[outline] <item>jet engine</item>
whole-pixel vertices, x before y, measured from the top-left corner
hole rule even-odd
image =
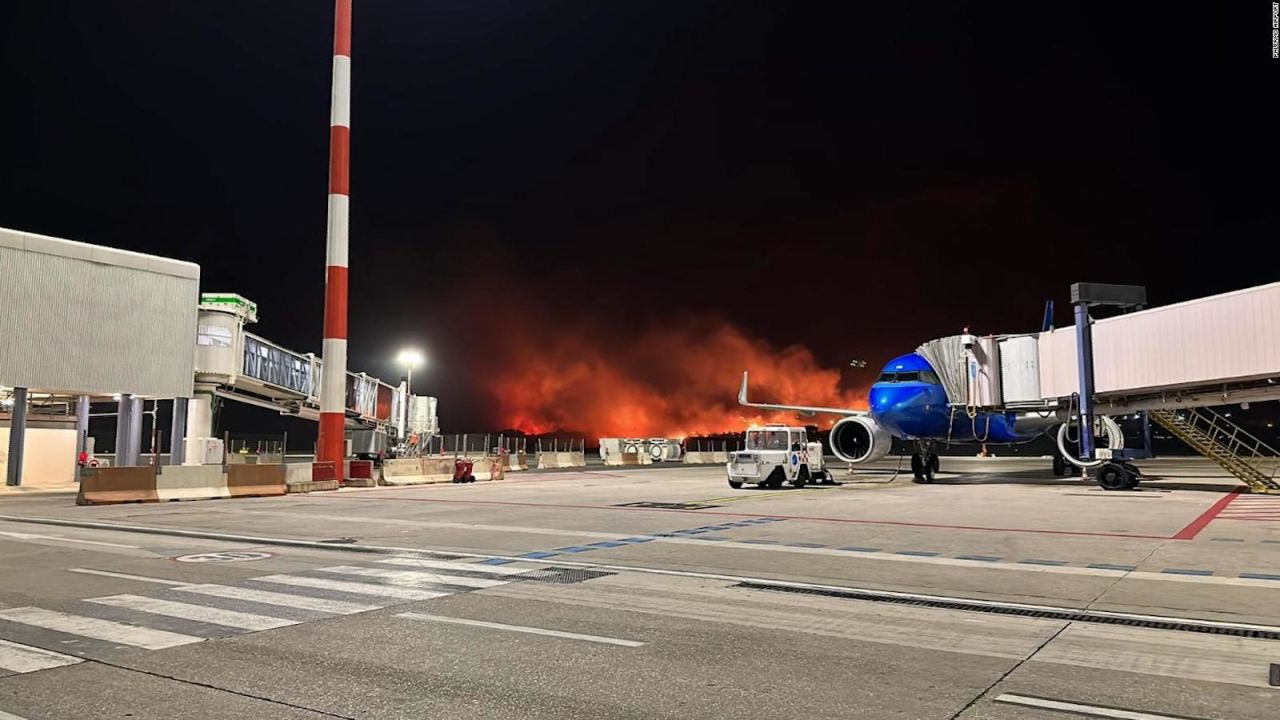
[[[883,458],[890,452],[892,445],[892,436],[872,418],[868,416],[850,416],[839,421],[832,427],[829,438],[832,451],[840,460],[853,464],[869,462]]]

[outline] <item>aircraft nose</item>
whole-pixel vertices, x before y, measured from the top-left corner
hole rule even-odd
[[[873,388],[870,394],[869,401],[874,414],[891,413],[899,413],[927,403],[927,388],[907,385],[900,385],[887,387]]]

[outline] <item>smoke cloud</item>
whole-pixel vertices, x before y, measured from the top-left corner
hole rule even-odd
[[[842,389],[840,370],[821,367],[809,349],[796,345],[780,348],[747,335],[727,321],[701,320],[651,326],[637,332],[623,332],[594,323],[582,323],[545,332],[524,331],[524,341],[507,344],[502,371],[491,388],[500,425],[534,434],[565,430],[584,432],[590,437],[679,437],[740,431],[751,424],[796,421],[794,412],[768,413],[736,404],[742,370],[750,371],[752,400],[848,408],[865,407],[865,392]]]

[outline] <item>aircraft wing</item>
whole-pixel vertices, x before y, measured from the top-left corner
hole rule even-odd
[[[749,402],[748,397],[748,372],[744,371],[741,386],[738,397],[739,405],[767,410],[786,411],[795,411],[806,416],[811,416],[820,413],[834,414],[848,416],[866,415],[867,411],[854,409],[762,403]]]

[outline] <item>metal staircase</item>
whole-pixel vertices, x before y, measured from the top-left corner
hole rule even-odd
[[[1149,412],[1152,420],[1204,456],[1212,460],[1246,484],[1256,493],[1280,494],[1280,484],[1275,477],[1280,466],[1280,453],[1210,408],[1190,408],[1182,410],[1161,409]]]

